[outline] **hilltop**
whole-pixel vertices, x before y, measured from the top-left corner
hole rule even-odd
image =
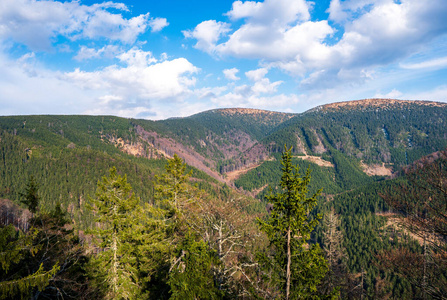
[[[350,109],[358,110],[367,109],[377,109],[384,110],[392,108],[403,108],[416,105],[417,106],[442,107],[446,107],[447,103],[438,102],[432,101],[408,100],[387,99],[381,98],[372,98],[368,99],[348,101],[336,102],[315,107],[306,112],[325,111],[332,111],[345,109],[349,110]]]

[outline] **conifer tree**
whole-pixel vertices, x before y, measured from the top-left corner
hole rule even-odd
[[[32,228],[26,233],[16,230],[12,224],[0,228],[0,288],[0,299],[11,298],[19,294],[22,298],[30,294],[34,287],[41,291],[49,284],[50,279],[54,276],[59,269],[57,264],[53,265],[51,269],[46,272],[42,262],[34,273],[20,277],[14,272],[9,272],[12,267],[23,262],[27,255],[35,255],[39,248],[33,244],[38,234],[37,230]]]
[[[307,196],[310,179],[310,173],[309,168],[303,177],[299,172],[298,167],[292,164],[291,148],[285,148],[282,158],[282,174],[279,191],[271,194],[266,198],[274,205],[266,221],[258,219],[261,231],[265,232],[269,240],[269,253],[262,253],[257,256],[266,274],[266,278],[273,286],[272,290],[278,291],[278,295],[273,295],[274,298],[289,299],[307,299],[316,293],[317,286],[327,271],[328,267],[318,244],[309,244],[311,232],[318,223],[320,216],[312,217],[311,212],[316,205],[318,196],[321,190],[310,197]]]
[[[167,274],[169,288],[169,292],[171,299],[218,299],[223,292],[218,289],[214,280],[214,271],[220,263],[219,257],[211,250],[209,245],[203,241],[196,231],[198,229],[196,225],[201,222],[200,217],[193,211],[197,211],[195,205],[200,200],[196,191],[187,181],[191,173],[186,173],[186,164],[175,154],[173,158],[169,160],[166,166],[166,173],[160,177],[157,177],[156,192],[156,205],[167,211],[166,218],[166,237],[169,241],[171,246],[170,261],[171,262]]]
[[[30,211],[31,213],[35,214],[37,211],[39,206],[38,185],[35,180],[33,176],[30,176],[29,180],[26,187],[25,192],[20,194],[20,195],[24,198],[20,201],[25,204]]]
[[[99,227],[92,231],[98,235],[100,241],[99,248],[99,253],[92,260],[92,269],[93,275],[99,285],[104,290],[106,299],[135,299],[140,291],[138,279],[137,260],[135,237],[138,233],[136,229],[138,220],[136,217],[139,207],[139,199],[131,191],[131,186],[127,182],[126,175],[122,176],[118,175],[116,168],[111,168],[109,176],[104,176],[98,185],[95,199],[91,199],[91,207],[96,215],[96,222],[99,223]]]
[[[156,177],[157,183],[155,187],[156,193],[156,199],[162,203],[158,203],[171,210],[173,214],[181,215],[183,213],[183,209],[191,200],[191,199],[187,183],[191,173],[186,173],[186,165],[178,155],[175,153],[173,158],[168,160],[168,164],[166,166],[166,173],[159,177]]]
[[[177,247],[176,252],[176,259],[171,266],[168,282],[171,288],[171,299],[221,299],[224,293],[216,287],[214,280],[213,271],[214,266],[219,264],[219,260],[215,253],[208,246],[204,241],[199,239],[192,233],[188,232],[185,237]]]

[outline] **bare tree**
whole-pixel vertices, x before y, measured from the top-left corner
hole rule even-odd
[[[386,252],[382,255],[382,261],[386,267],[392,267],[394,271],[405,277],[415,286],[420,289],[420,298],[447,299],[447,280],[444,275],[447,270],[447,151],[441,151],[423,158],[407,168],[403,172],[407,180],[391,192],[382,196],[394,211],[400,216],[399,223],[401,227],[418,237],[422,244],[422,253],[413,253],[406,249],[397,249]]]

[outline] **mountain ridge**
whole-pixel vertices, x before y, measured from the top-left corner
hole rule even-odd
[[[332,156],[338,152],[359,164],[374,165],[384,165],[393,171],[425,155],[442,149],[447,145],[446,126],[443,120],[447,119],[447,104],[440,102],[372,98],[360,100],[338,102],[317,107],[300,114],[287,113],[247,108],[227,108],[205,111],[188,117],[155,121],[107,116],[23,116],[1,117],[0,129],[34,138],[46,136],[38,142],[46,145],[48,141],[67,146],[71,143],[80,146],[96,146],[102,149],[105,143],[131,155],[152,159],[164,157],[172,157],[175,152],[190,165],[198,168],[219,181],[231,184],[225,177],[225,173],[252,168],[273,159],[274,154],[283,150],[285,145],[294,147],[294,155],[324,156],[326,161],[334,164]]]
[[[436,101],[420,100],[404,100],[388,98],[366,98],[366,99],[346,101],[335,102],[318,106],[307,111],[304,113],[308,112],[342,109],[354,108],[364,107],[362,108],[371,107],[375,107],[384,108],[390,105],[393,106],[416,105],[426,106],[445,107],[447,106],[447,103],[440,102]]]

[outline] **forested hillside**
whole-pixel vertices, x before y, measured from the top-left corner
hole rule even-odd
[[[288,153],[290,161],[305,184],[313,204],[307,208],[307,221],[315,227],[306,241],[319,268],[314,282],[295,282],[304,289],[293,293],[309,293],[315,297],[339,296],[343,298],[394,299],[425,298],[442,299],[447,276],[445,240],[445,207],[438,204],[445,202],[446,166],[444,150],[447,144],[447,104],[432,102],[372,99],[330,104],[299,114],[290,114],[248,109],[226,109],[209,111],[185,118],[156,121],[129,119],[110,116],[24,116],[0,117],[0,209],[2,232],[1,249],[24,248],[32,252],[14,252],[14,263],[2,278],[3,282],[34,275],[49,279],[41,282],[30,276],[31,287],[23,294],[39,298],[39,287],[49,284],[40,297],[58,298],[57,289],[67,291],[67,298],[113,298],[108,286],[101,283],[107,274],[94,272],[91,268],[106,268],[108,246],[97,241],[107,241],[108,217],[101,218],[101,191],[112,181],[127,194],[122,205],[134,221],[130,222],[125,215],[115,215],[118,226],[124,226],[121,238],[134,248],[123,247],[120,251],[134,251],[131,261],[123,262],[123,272],[138,272],[127,278],[131,294],[150,299],[189,298],[181,282],[188,282],[192,294],[201,299],[273,298],[282,296],[284,278],[277,264],[283,254],[273,232],[262,224],[275,224],[272,202],[284,189],[284,153]],[[407,259],[427,266],[423,277],[409,276],[420,269],[403,269],[401,261]],[[52,250],[41,248],[52,238],[63,246]],[[29,203],[34,190],[39,200],[36,212]],[[437,219],[433,230],[424,228],[430,218]],[[419,217],[408,224],[410,215]],[[47,261],[40,270],[40,259]],[[71,277],[76,278],[76,284],[68,282]],[[197,263],[205,267],[200,270],[195,267]],[[26,232],[33,225],[37,230]],[[187,256],[194,252],[200,256]]]
[[[312,153],[318,155],[327,152],[329,147],[336,149],[349,157],[359,159],[369,164],[382,162],[388,164],[392,164],[396,167],[409,164],[423,156],[444,148],[447,144],[447,137],[445,120],[447,116],[447,105],[443,103],[416,101],[404,101],[384,99],[367,100],[336,103],[315,108],[298,116],[282,124],[275,132],[264,139],[263,143],[270,146],[271,151],[281,150],[284,144],[291,145],[296,145],[295,153]]]

